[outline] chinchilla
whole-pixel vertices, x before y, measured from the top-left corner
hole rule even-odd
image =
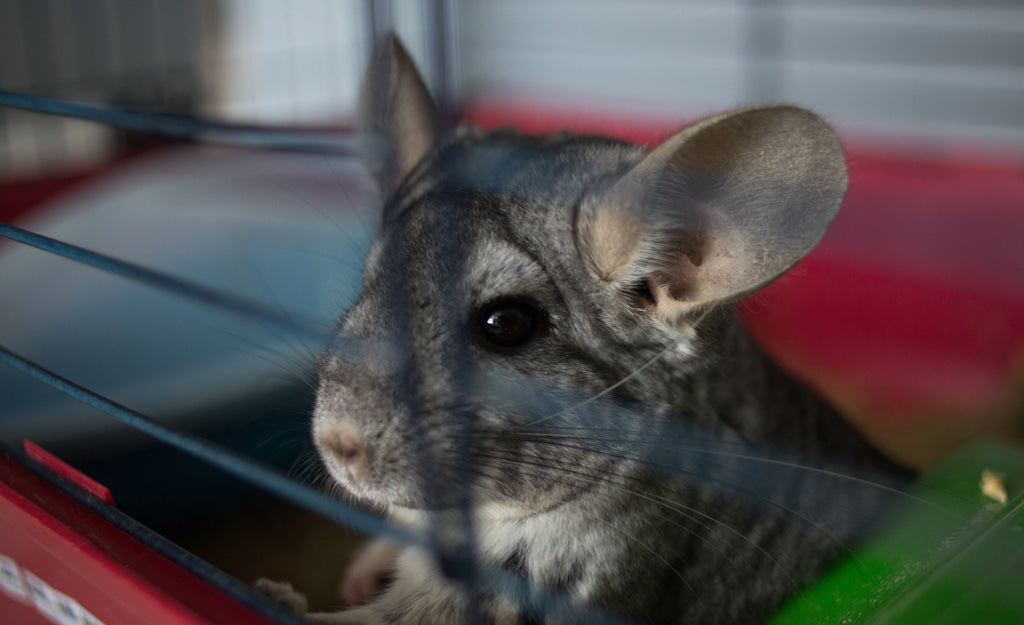
[[[812,112],[789,106],[749,108],[714,116],[682,130],[651,150],[608,138],[568,134],[529,136],[509,131],[440,130],[439,114],[407,53],[392,36],[371,62],[363,88],[360,119],[368,136],[384,138],[389,155],[375,173],[385,199],[381,231],[365,262],[363,294],[337,326],[346,346],[323,353],[313,423],[313,438],[330,476],[356,499],[384,511],[397,521],[464,537],[448,541],[477,562],[475,583],[453,578],[454,557],[374,545],[353,566],[342,590],[354,608],[310,616],[331,623],[461,623],[477,609],[483,623],[591,622],[566,604],[641,623],[759,623],[819,576],[887,506],[912,473],[881,454],[812,391],[783,372],[750,341],[731,305],[779,277],[816,246],[838,210],[848,183],[843,153],[833,130]],[[558,609],[516,600],[481,572],[508,571],[565,599]]]

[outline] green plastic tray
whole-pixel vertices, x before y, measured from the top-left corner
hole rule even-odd
[[[1024,452],[980,443],[964,450],[924,475],[910,492],[910,497],[885,526],[852,557],[835,568],[816,585],[791,602],[769,623],[773,625],[824,624],[888,625],[906,624],[953,625],[1024,624]],[[985,473],[1001,475],[986,482],[1003,484],[1007,501],[982,493],[981,482]]]

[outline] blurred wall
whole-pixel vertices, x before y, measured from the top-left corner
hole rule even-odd
[[[432,11],[440,4],[451,16],[451,8],[447,2],[426,2],[422,0],[399,0],[373,3],[362,1],[310,0],[299,3],[289,3],[278,0],[222,0],[224,23],[221,56],[224,66],[222,99],[217,103],[217,112],[224,117],[274,124],[328,123],[351,118],[354,112],[359,84],[371,50],[373,16],[370,4],[376,5],[377,20],[389,23],[417,59],[428,82],[436,86],[438,77],[434,75]]]
[[[464,81],[468,93],[494,98],[532,99],[602,110],[637,110],[661,116],[700,115],[728,107],[768,101],[789,101],[816,109],[844,127],[888,137],[893,132],[905,137],[950,137],[1017,145],[1024,145],[1024,5],[1018,2],[930,0],[833,0],[560,0],[463,0],[459,3]]]
[[[540,104],[598,113],[608,111],[675,122],[732,106],[786,100],[816,109],[842,128],[870,139],[964,140],[1015,147],[1024,144],[1024,3],[1006,1],[902,0],[453,0],[370,2],[363,0],[220,0],[171,2],[123,0],[0,0],[0,89],[98,103],[285,126],[334,125],[352,119],[359,80],[369,54],[373,9],[398,31],[434,88],[444,88],[454,100]],[[0,109],[0,179],[37,174],[49,167],[71,167],[109,154],[112,135],[103,127]]]
[[[212,95],[204,73],[210,65],[211,40],[220,28],[215,4],[194,0],[170,2],[140,2],[136,0],[114,0],[71,2],[59,0],[0,0],[0,90],[78,101],[186,114],[195,112],[198,104]],[[117,147],[115,133],[100,125],[27,113],[0,106],[0,180],[41,176],[87,165],[106,158]]]

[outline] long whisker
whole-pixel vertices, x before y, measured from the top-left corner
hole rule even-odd
[[[658,505],[677,513],[704,529],[709,529],[709,524],[702,519],[729,532],[755,548],[772,561],[777,563],[778,559],[737,529],[718,519],[697,509],[663,497],[633,489],[621,481],[613,480],[609,475],[598,475],[559,465],[552,465],[537,461],[533,461],[516,458],[514,462],[543,469],[556,469],[569,475],[589,480],[594,483],[612,485],[631,495]],[[719,546],[711,542],[705,537],[675,521],[669,521],[707,545],[721,557],[727,559],[726,555]],[[510,458],[495,454],[481,453],[481,457],[499,460],[510,460]],[[796,585],[795,580],[791,578],[790,581]]]
[[[542,438],[529,436],[528,440],[535,444],[545,444],[564,447],[575,450],[601,454],[616,459],[642,463],[662,469],[670,470],[671,475],[678,476],[681,472],[696,478],[722,486],[751,497],[756,500],[764,502],[812,527],[850,557],[856,559],[856,555],[849,545],[837,537],[823,525],[782,502],[770,498],[759,492],[738,484],[709,475],[699,475],[693,472],[683,471],[677,467],[671,467],[651,462],[641,456],[630,455],[623,453],[615,453],[599,450],[581,445],[569,445],[564,440],[554,441],[549,441]],[[748,474],[755,469],[740,469]],[[693,509],[696,514],[699,510]],[[670,500],[664,500],[667,504]]]
[[[607,476],[602,476],[591,474],[561,466],[549,465],[535,461],[524,461],[517,458],[516,463],[543,469],[557,469],[568,475],[586,479],[596,484],[606,484],[614,486],[626,493],[656,504],[679,514],[704,529],[708,529],[709,525],[691,514],[700,516],[728,530],[735,531],[725,523],[695,509],[678,503],[668,499],[633,489],[623,482],[614,480]],[[724,559],[727,557],[720,547],[678,521],[670,520],[671,524],[684,531],[703,542]],[[493,478],[500,477],[500,474],[487,475],[479,466],[473,468],[480,476]],[[483,454],[482,457],[497,460],[508,460],[508,458],[492,454]],[[736,532],[739,537],[749,542],[748,538],[741,533]]]
[[[637,368],[604,389],[574,405],[569,406],[549,415],[540,418],[529,425],[536,425],[565,414],[587,405],[607,395],[640,374],[668,352],[676,347],[669,344]],[[713,309],[709,307],[703,311],[688,329],[688,335],[693,336],[697,327]]]
[[[936,502],[917,496],[885,483],[823,467],[748,453],[698,446],[679,442],[684,436],[681,431],[677,437],[665,437],[649,442],[662,458],[668,454],[687,453],[709,455],[813,473],[839,480],[879,490],[894,496],[944,512],[950,512]],[[584,426],[558,426],[551,432],[515,432],[517,437],[533,436],[554,438],[561,437],[565,439],[597,443],[622,444],[623,438],[589,436],[578,433],[601,430],[611,432],[624,431],[613,428],[595,428]],[[657,463],[647,458],[637,457],[632,459],[670,471],[677,471],[679,467],[669,464]],[[717,447],[725,445],[749,448],[749,443],[725,441],[709,438],[708,443]]]
[[[612,522],[602,519],[597,519],[603,526],[614,531],[623,538],[637,545],[659,560],[666,566],[678,577],[691,593],[694,593],[694,588],[682,573],[677,569],[661,554],[656,551],[637,537],[627,533],[616,526]]]
[[[663,556],[647,544],[642,541],[636,536],[627,533],[618,528],[612,522],[594,515],[591,520],[601,524],[603,526],[616,532],[625,539],[634,543],[660,560],[675,574],[692,593],[694,589],[684,575]],[[683,526],[679,523],[673,521],[672,523],[684,531],[707,544],[717,551],[721,557],[726,558],[725,554],[713,544],[694,532],[690,529]],[[630,494],[641,495],[643,494],[630,490]],[[477,472],[486,477],[495,477],[489,476],[479,471]]]

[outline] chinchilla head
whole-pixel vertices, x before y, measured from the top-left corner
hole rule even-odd
[[[376,174],[386,199],[381,232],[365,261],[363,295],[341,320],[338,333],[359,346],[323,354],[313,436],[329,472],[353,494],[379,504],[419,508],[448,506],[453,484],[469,484],[474,501],[519,514],[551,508],[592,488],[594,475],[621,472],[629,454],[657,434],[659,423],[686,418],[688,398],[679,389],[720,354],[723,325],[734,323],[726,305],[764,286],[792,266],[817,243],[837,210],[846,186],[845,162],[832,129],[810,112],[783,106],[742,110],[710,118],[680,132],[651,151],[615,140],[563,134],[549,137],[465,130],[439,138],[437,112],[408,55],[393,38],[374,58],[364,83],[361,113],[365,131],[385,139],[391,154]]]

